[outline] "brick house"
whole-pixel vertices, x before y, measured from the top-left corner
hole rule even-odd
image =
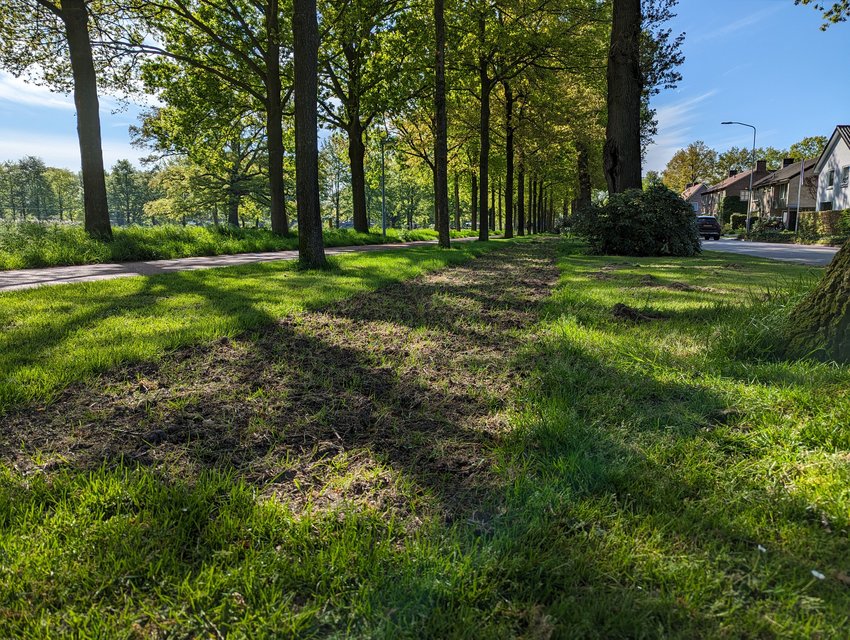
[[[702,215],[704,210],[703,194],[709,189],[709,185],[702,182],[696,183],[688,184],[685,190],[680,196],[691,205],[696,215]]]
[[[794,229],[796,225],[798,198],[800,211],[816,209],[818,180],[814,171],[817,160],[809,160],[804,163],[788,158],[783,161],[783,167],[754,184],[754,212],[761,216],[781,217],[787,228]],[[801,165],[804,165],[803,189],[800,195],[800,179]]]
[[[753,174],[753,184],[768,176],[767,164],[766,160],[758,160],[755,171],[751,170],[741,172],[731,171],[726,179],[705,191],[703,195],[703,209],[704,215],[712,215],[717,217],[722,213],[724,201],[728,198],[739,198],[741,202],[749,202],[750,175]]]

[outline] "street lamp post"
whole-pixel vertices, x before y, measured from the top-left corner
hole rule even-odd
[[[721,123],[723,125],[738,125],[751,128],[753,129],[753,136],[752,159],[753,165],[750,176],[748,204],[746,225],[748,235],[751,230],[751,214],[753,198],[753,179],[757,164],[756,155],[756,127],[750,124],[734,121],[726,121]]]

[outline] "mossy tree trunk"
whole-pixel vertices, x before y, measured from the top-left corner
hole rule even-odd
[[[822,359],[843,362],[850,362],[850,242],[847,242],[836,256],[828,269],[824,278],[814,291],[792,312],[790,319],[790,337],[788,342],[790,354],[801,357],[810,355]]]

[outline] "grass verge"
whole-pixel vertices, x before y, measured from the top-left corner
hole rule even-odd
[[[335,257],[330,261],[339,268],[331,273],[299,270],[295,262],[278,262],[59,286],[0,294],[0,413],[22,403],[49,400],[56,392],[69,384],[122,364],[154,360],[169,350],[268,326],[291,312],[309,309],[446,266],[461,263],[500,243],[461,243],[448,252],[432,247],[407,248],[402,252],[353,253]]]
[[[115,227],[113,240],[106,242],[91,239],[80,226],[26,223],[0,225],[0,270],[149,260],[298,249],[297,238],[277,236],[266,230],[223,227],[185,227],[173,225],[150,227]],[[412,230],[388,229],[386,239],[378,228],[367,234],[343,229],[324,231],[325,245],[331,247],[429,240],[435,240],[438,234],[432,229],[418,229]],[[452,237],[469,237],[478,234],[468,231],[452,231]]]
[[[5,446],[0,487],[0,635],[18,637],[84,636],[597,638],[840,637],[847,625],[848,583],[850,368],[777,359],[771,349],[789,305],[811,282],[812,269],[737,256],[628,261],[579,255],[576,245],[531,242],[506,246],[471,263],[300,312],[273,330],[174,354],[154,368],[114,373],[44,409],[12,414],[6,428],[22,444]],[[640,311],[634,322],[611,314],[618,303]],[[553,291],[556,246],[561,278]],[[35,439],[48,426],[59,438]]]

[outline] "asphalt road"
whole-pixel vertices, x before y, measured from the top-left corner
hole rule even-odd
[[[147,276],[165,273],[241,265],[255,263],[298,259],[298,250],[196,257],[138,262],[98,264],[0,271],[0,292],[53,285],[93,281],[135,276]],[[420,242],[399,243],[326,248],[325,253],[330,256],[346,253],[405,249],[411,247],[435,245],[437,241],[418,241]],[[476,240],[474,238],[452,239],[452,243]]]
[[[840,248],[834,247],[772,243],[750,242],[736,240],[722,239],[718,241],[702,240],[702,248],[707,251],[720,251],[783,261],[796,262],[814,266],[824,266],[829,264]]]

